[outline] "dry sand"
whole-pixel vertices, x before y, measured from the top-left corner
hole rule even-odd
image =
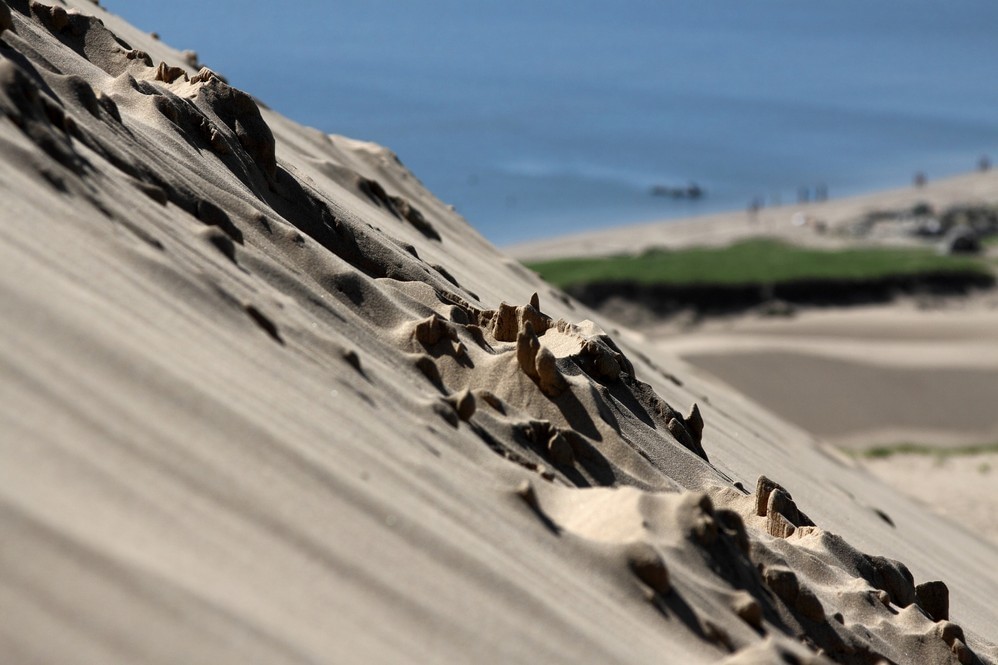
[[[702,377],[683,359],[587,311],[490,246],[381,147],[307,130],[273,113],[180,54],[83,0],[65,6],[12,1],[0,6],[0,296],[5,318],[0,338],[0,655],[12,663],[289,663],[354,662],[751,663],[998,662],[998,550],[980,538],[969,520],[939,517],[737,392]]]

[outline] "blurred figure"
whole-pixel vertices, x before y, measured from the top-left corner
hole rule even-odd
[[[914,174],[914,185],[916,188],[920,188],[924,187],[927,182],[927,178],[924,172],[919,171]]]
[[[982,155],[978,162],[978,167],[979,171],[984,172],[989,171],[991,167],[991,163],[990,158],[986,155]]]

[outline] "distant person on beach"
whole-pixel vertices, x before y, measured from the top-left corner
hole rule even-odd
[[[814,200],[818,202],[822,202],[827,200],[828,196],[827,184],[821,183],[816,186]]]
[[[914,186],[917,188],[921,188],[925,186],[927,182],[927,178],[924,172],[919,171],[914,174]]]
[[[979,160],[978,164],[978,168],[980,172],[985,172],[989,171],[991,167],[991,163],[990,158],[986,155],[982,155]]]

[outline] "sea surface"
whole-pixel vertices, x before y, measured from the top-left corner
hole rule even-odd
[[[389,145],[431,190],[456,208],[491,241],[504,244],[612,225],[746,208],[752,200],[788,203],[822,188],[834,197],[909,184],[917,171],[931,179],[974,169],[983,154],[998,162],[998,3],[993,0],[839,0],[827,4],[800,0],[620,0],[475,0],[229,1],[173,3],[105,0],[106,6],[147,30],[158,30],[173,47],[197,49],[205,63],[291,118],[326,131]],[[651,195],[654,186],[685,187],[692,182],[705,191],[698,201]]]

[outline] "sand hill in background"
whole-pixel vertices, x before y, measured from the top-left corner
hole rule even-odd
[[[60,4],[12,1],[0,6],[0,297],[5,313],[0,346],[0,651],[9,662],[56,663],[552,662],[815,663],[998,662],[995,548],[979,539],[972,519],[943,519],[874,480],[848,459],[736,392],[702,379],[678,356],[621,329],[559,293],[494,248],[429,192],[384,148],[306,129],[268,110],[213,72],[83,0]]]

